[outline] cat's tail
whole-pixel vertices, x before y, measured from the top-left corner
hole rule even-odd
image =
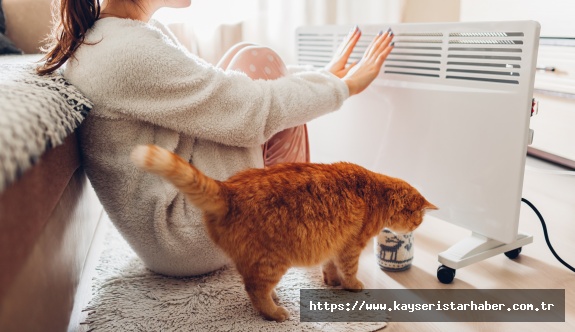
[[[190,202],[205,212],[219,215],[224,214],[227,210],[226,200],[223,196],[221,185],[215,180],[205,175],[189,163],[176,154],[155,145],[139,145],[131,152],[131,159],[138,167],[147,171],[161,176],[173,184],[182,192],[184,193]]]

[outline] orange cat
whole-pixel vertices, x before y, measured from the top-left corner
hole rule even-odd
[[[399,232],[411,232],[422,222],[425,209],[437,209],[405,181],[372,172],[355,164],[345,163],[327,164],[293,163],[280,164],[264,169],[250,169],[240,172],[223,182],[209,178],[178,156],[157,146],[137,146],[131,156],[136,165],[150,172],[158,174],[167,179],[186,195],[189,201],[204,211],[204,222],[210,238],[230,256],[243,279],[246,290],[255,308],[267,319],[282,321],[288,318],[288,312],[273,301],[277,299],[274,288],[289,268],[293,266],[308,266],[323,263],[324,283],[334,286],[341,285],[348,290],[362,290],[364,285],[356,277],[359,256],[368,241],[386,227]]]

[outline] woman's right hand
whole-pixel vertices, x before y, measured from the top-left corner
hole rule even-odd
[[[378,75],[385,60],[393,48],[393,44],[391,42],[393,38],[393,32],[389,31],[385,33],[382,32],[376,36],[366,50],[362,58],[342,79],[348,86],[350,96],[360,93],[369,86]]]

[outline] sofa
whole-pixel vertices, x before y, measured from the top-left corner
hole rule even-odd
[[[0,0],[5,19],[4,36],[24,54],[0,55],[0,83],[4,84],[0,90],[0,96],[10,97],[14,104],[0,102],[0,131],[5,139],[0,141],[0,171],[4,172],[0,186],[0,331],[65,331],[81,310],[78,289],[81,284],[89,284],[90,269],[86,263],[97,241],[102,238],[104,214],[103,209],[83,170],[75,131],[81,123],[82,114],[68,124],[64,135],[58,138],[52,137],[34,144],[43,150],[27,155],[32,139],[28,138],[30,128],[15,129],[17,121],[5,115],[16,111],[13,86],[35,87],[33,94],[39,96],[52,96],[38,102],[44,105],[51,101],[64,105],[67,101],[49,89],[55,83],[69,89],[60,77],[53,77],[48,82],[34,85],[26,78],[20,79],[20,70],[33,68],[35,61],[41,58],[39,48],[50,27],[50,0]],[[39,112],[36,118],[42,116],[43,106],[33,108]],[[25,147],[15,144],[24,136]],[[89,106],[80,105],[84,113],[89,112]],[[43,124],[48,128],[53,126],[45,118]],[[25,104],[25,115],[29,110],[31,104]],[[29,124],[35,119],[29,118],[24,123]]]

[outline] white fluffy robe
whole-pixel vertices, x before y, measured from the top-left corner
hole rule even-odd
[[[347,85],[327,71],[299,71],[274,81],[252,80],[242,73],[217,69],[186,51],[164,26],[154,21],[149,23],[117,18],[105,18],[98,20],[73,58],[67,64],[64,76],[94,103],[94,108],[81,127],[80,138],[86,172],[111,220],[148,268],[161,274],[183,276],[203,274],[221,267],[229,261],[207,236],[198,210],[189,204],[175,188],[155,176],[136,169],[129,159],[130,152],[137,144],[156,144],[175,152],[215,179],[224,180],[239,170],[263,166],[261,144],[274,134],[286,128],[302,124],[324,114],[338,109],[349,94]]]

